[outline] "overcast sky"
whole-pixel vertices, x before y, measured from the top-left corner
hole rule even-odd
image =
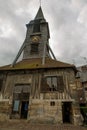
[[[87,9],[87,0],[42,0],[42,9],[47,22],[49,22],[50,32],[51,37],[50,40],[50,45],[57,59],[65,62],[74,63],[78,65],[86,64],[87,58]],[[4,65],[7,64],[12,63],[14,59],[17,54],[19,49],[23,43],[24,40],[26,35],[26,26],[25,26],[30,20],[34,19],[35,16],[38,10],[39,6],[40,5],[39,0],[0,0],[0,65]]]

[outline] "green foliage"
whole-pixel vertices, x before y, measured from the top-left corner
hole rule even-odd
[[[80,107],[81,110],[85,113],[87,113],[87,107]]]

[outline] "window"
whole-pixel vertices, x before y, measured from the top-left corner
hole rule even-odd
[[[34,22],[33,33],[40,32],[40,20],[35,20]]]
[[[64,86],[63,77],[61,76],[46,76],[48,77],[43,77],[41,83],[41,91],[45,92],[48,91],[56,91],[63,92],[64,90]]]
[[[24,99],[25,100],[29,99],[30,85],[31,84],[17,84],[14,86],[13,95],[14,100],[20,100]]]
[[[13,104],[13,111],[18,112],[19,106],[19,100],[15,100]]]
[[[31,54],[35,54],[38,53],[38,43],[33,43],[35,44],[31,44]]]
[[[50,104],[50,106],[55,106],[55,102],[53,101],[51,101]]]
[[[50,89],[50,91],[56,91],[57,89],[57,77],[55,76],[51,76],[53,77],[48,77],[47,76],[46,81]]]

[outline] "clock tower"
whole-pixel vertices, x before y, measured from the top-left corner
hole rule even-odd
[[[23,59],[38,58],[42,58],[44,54],[45,56],[46,57],[50,57],[49,50],[48,46],[46,45],[49,45],[49,39],[50,37],[48,24],[45,19],[42,11],[42,10],[41,6],[38,11],[34,20],[30,21],[30,23],[26,25],[27,29],[26,37],[24,43],[25,46],[23,50]]]

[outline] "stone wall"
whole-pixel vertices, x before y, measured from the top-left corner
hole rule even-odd
[[[10,112],[10,108],[9,101],[7,101],[3,100],[5,101],[0,101],[0,121],[8,120],[10,115],[9,116]]]
[[[32,100],[30,105],[29,108],[29,114],[28,119],[30,122],[43,123],[62,123],[62,117],[61,102],[59,101],[55,101],[55,106],[51,106],[50,103],[52,101],[46,100]]]

